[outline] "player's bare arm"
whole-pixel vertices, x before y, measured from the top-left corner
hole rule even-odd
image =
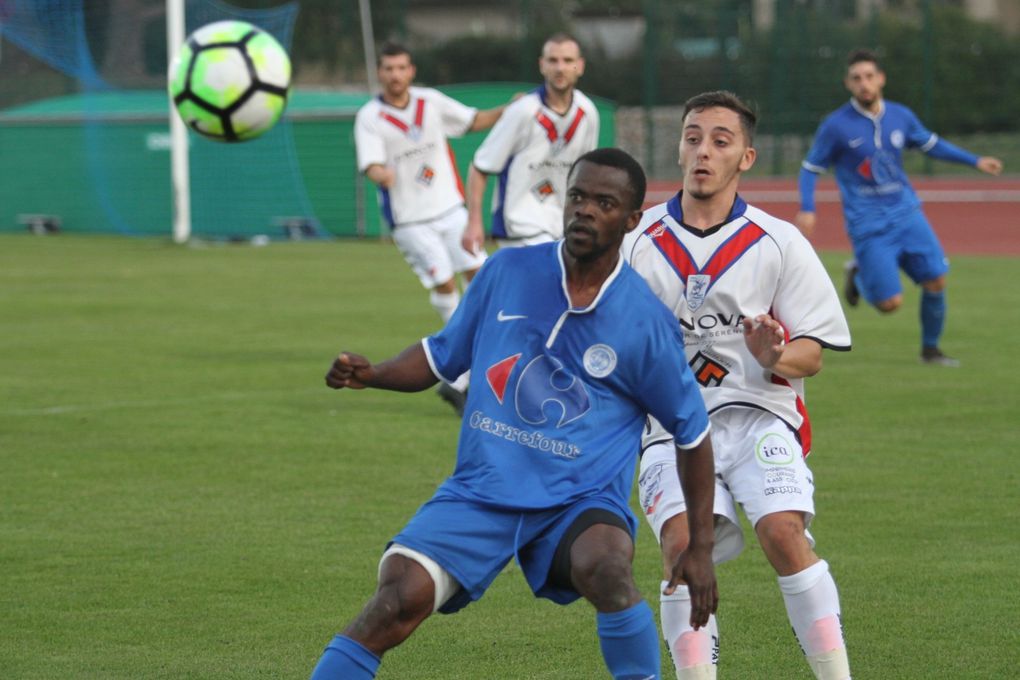
[[[380,164],[371,164],[365,171],[365,175],[375,184],[383,188],[391,188],[394,184],[396,175],[394,169],[388,166]]]
[[[469,129],[472,132],[480,131],[490,129],[499,119],[506,107],[505,105],[494,108],[485,110],[479,110],[476,114],[474,119]]]
[[[799,338],[789,343],[785,343],[785,333],[780,323],[767,314],[763,314],[751,319],[744,319],[743,324],[745,342],[750,352],[761,366],[783,377],[793,379],[813,376],[822,369],[822,346],[810,338]]]
[[[805,237],[810,238],[814,233],[816,225],[816,212],[800,211],[794,217],[793,223]]]
[[[404,350],[397,356],[374,365],[363,356],[348,352],[341,352],[333,362],[325,378],[326,384],[333,389],[363,389],[367,387],[405,392],[422,391],[436,384],[438,380],[432,371],[421,343],[415,343]]]
[[[482,215],[484,194],[488,178],[486,174],[479,170],[473,164],[469,167],[466,191],[466,201],[468,212],[468,222],[462,238],[462,247],[470,253],[476,253],[480,251],[483,245],[485,236]]]
[[[992,175],[998,176],[1002,172],[1004,165],[1000,159],[988,156],[979,157],[976,167],[983,172]]]
[[[709,616],[717,611],[719,597],[712,558],[714,542],[714,459],[710,436],[706,436],[695,448],[684,450],[677,447],[677,467],[687,506],[687,515],[690,539],[687,549],[682,552],[674,563],[670,580],[663,593],[667,595],[672,594],[680,582],[687,585],[691,599],[691,613],[690,624],[696,630],[708,623]]]

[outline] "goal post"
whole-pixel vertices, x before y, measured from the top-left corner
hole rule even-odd
[[[175,243],[186,243],[191,236],[191,211],[188,136],[187,128],[175,109],[174,101],[168,96],[171,148],[170,147],[173,213],[172,235]],[[167,0],[167,48],[168,64],[172,64],[184,42],[185,36],[185,13],[184,0]]]

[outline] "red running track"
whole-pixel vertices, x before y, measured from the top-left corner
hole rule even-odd
[[[993,178],[981,176],[973,178],[932,179],[920,178],[911,181],[922,201],[924,211],[948,254],[1020,255],[1020,178]],[[845,234],[838,190],[833,180],[825,178],[819,180],[816,190],[818,221],[812,242],[818,250],[850,251],[850,244]],[[791,221],[798,210],[799,200],[795,179],[746,179],[741,182],[741,196],[748,202],[779,218]],[[651,181],[648,186],[647,203],[651,205],[663,202],[676,192],[678,185],[667,181]]]

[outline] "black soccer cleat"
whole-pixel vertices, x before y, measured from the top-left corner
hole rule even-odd
[[[461,418],[463,416],[466,402],[466,392],[462,392],[456,389],[447,383],[441,382],[437,389],[438,395],[452,407]]]
[[[845,299],[849,306],[854,307],[858,305],[860,298],[860,293],[855,281],[855,277],[859,269],[855,260],[851,260],[844,263],[844,286],[843,291]]]
[[[923,347],[920,359],[922,363],[929,365],[934,365],[946,367],[960,367],[960,361],[946,355],[937,347]]]

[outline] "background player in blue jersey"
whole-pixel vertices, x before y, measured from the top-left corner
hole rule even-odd
[[[938,239],[921,210],[921,205],[904,172],[902,157],[904,148],[916,148],[934,158],[974,166],[985,173],[998,175],[1004,166],[998,158],[976,156],[947,142],[925,128],[913,112],[901,104],[884,100],[882,94],[886,79],[874,53],[859,49],[850,54],[845,84],[853,98],[822,121],[799,175],[801,208],[794,221],[807,236],[812,235],[816,222],[814,196],[817,175],[833,165],[843,204],[847,232],[853,245],[855,260],[846,264],[844,290],[848,304],[856,307],[860,296],[884,313],[896,311],[903,302],[899,268],[922,287],[920,316],[922,336],[921,360],[926,363],[954,367],[960,362],[944,354],[939,346],[946,315],[945,289],[948,264]]]
[[[705,407],[687,364],[676,319],[618,254],[624,234],[639,223],[645,191],[644,173],[634,159],[618,149],[600,149],[582,156],[569,172],[564,241],[500,251],[482,267],[445,329],[376,365],[360,355],[341,353],[325,378],[328,386],[418,391],[471,369],[471,383],[454,472],[389,544],[380,562],[378,589],[359,615],[327,646],[311,678],[360,680],[374,677],[383,653],[401,643],[433,612],[451,613],[479,598],[514,556],[534,593],[563,605],[584,596],[594,607],[604,661],[614,678],[660,678],[659,645],[652,611],[636,589],[631,570],[636,519],[627,507],[645,413],[652,413],[675,438],[677,466],[689,504],[690,548],[675,561],[667,592],[685,582],[692,595],[691,626],[701,628],[717,608],[718,596],[712,562],[713,459]]]

